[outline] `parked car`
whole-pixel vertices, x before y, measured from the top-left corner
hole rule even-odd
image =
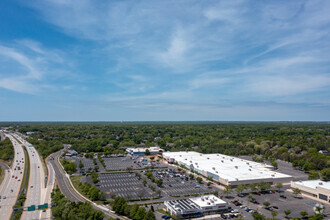
[[[264,208],[270,211],[273,211],[273,208],[268,206],[264,207]]]
[[[288,198],[284,195],[280,195],[280,197],[285,199]]]
[[[272,208],[277,209],[279,208],[276,206],[272,206]]]

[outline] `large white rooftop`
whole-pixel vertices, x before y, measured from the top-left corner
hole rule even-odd
[[[300,185],[311,188],[316,189],[318,187],[324,188],[328,190],[330,190],[330,182],[328,182],[320,180],[308,180],[306,181],[296,181],[295,184]]]
[[[203,154],[195,152],[189,151],[184,152],[167,152],[163,153],[164,157],[168,157],[173,158],[179,163],[183,164],[189,168],[193,167],[195,169],[201,170],[205,172],[209,172],[218,176],[223,179],[227,180],[229,182],[251,180],[258,180],[280,178],[290,178],[291,176],[277,172],[271,169],[272,167],[268,165],[251,161],[246,160],[231,156],[220,154]]]

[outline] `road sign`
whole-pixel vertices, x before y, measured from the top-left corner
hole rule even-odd
[[[43,205],[38,205],[38,210],[43,210],[48,209],[48,203],[44,203]]]
[[[32,205],[28,207],[28,211],[35,211],[36,209],[35,205]]]

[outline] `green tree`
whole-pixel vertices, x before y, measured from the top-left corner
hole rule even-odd
[[[144,220],[156,220],[156,218],[152,210],[149,210],[144,217]]]
[[[256,213],[252,214],[252,215],[254,219],[255,220],[265,220],[266,219],[265,216],[259,213]]]
[[[300,193],[301,195],[301,190],[297,188],[293,188],[293,193],[295,196],[296,198]]]
[[[164,182],[160,179],[158,179],[155,181],[158,187],[161,187],[163,183]]]
[[[139,208],[136,213],[134,217],[134,219],[139,220],[143,220],[146,214],[146,211],[144,207],[139,207]]]
[[[145,155],[149,156],[147,155],[150,155],[150,151],[147,149],[146,148]]]
[[[226,195],[227,198],[228,196],[228,195],[232,193],[232,189],[231,186],[225,186],[224,191],[223,189],[223,193],[227,194]]]
[[[200,177],[197,177],[196,179],[199,184],[201,184],[203,181],[204,180]]]
[[[278,212],[276,211],[271,211],[271,215],[272,215],[274,220],[275,216],[279,215],[278,214]]]
[[[319,214],[315,214],[310,216],[309,215],[308,220],[323,220],[324,219],[323,215]]]
[[[239,194],[243,192],[246,188],[245,185],[241,184],[239,185],[235,188],[235,191]]]
[[[330,168],[326,168],[324,169],[320,172],[321,176],[323,179],[323,180],[327,181],[330,180]]]
[[[252,191],[250,192],[255,192],[257,189],[257,185],[254,183],[252,183],[248,185],[248,188]]]
[[[138,204],[134,204],[131,209],[130,212],[129,218],[130,217],[132,219],[133,219],[137,212],[139,208]]]
[[[81,170],[84,166],[84,163],[83,165],[82,160],[80,160],[79,163],[79,167]]]
[[[301,210],[300,214],[304,219],[307,215],[308,217],[308,212],[304,211],[302,211]]]
[[[287,219],[288,217],[291,213],[291,210],[285,210],[284,212]]]
[[[276,170],[278,167],[278,165],[276,161],[272,161],[271,164]]]
[[[270,202],[266,201],[262,204],[265,205],[267,208],[270,204]]]
[[[320,178],[319,175],[318,171],[310,170],[312,171],[309,171],[308,175],[308,179],[311,180],[315,180]]]
[[[275,185],[275,186],[280,192],[282,187],[283,189],[283,184],[282,183],[278,183]]]

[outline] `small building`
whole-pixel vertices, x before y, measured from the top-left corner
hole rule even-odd
[[[205,214],[210,214],[221,213],[227,210],[228,210],[228,203],[220,199],[214,195],[207,195],[203,196],[194,198],[190,198],[190,200],[196,204],[202,209],[204,215]]]
[[[229,207],[228,203],[213,195],[204,195],[204,196],[192,198],[175,200],[169,201],[165,201],[164,203],[166,211],[168,211],[173,215],[179,216],[182,218],[187,218],[200,217],[198,216],[227,212]]]
[[[326,202],[330,202],[330,182],[328,182],[320,180],[310,180],[306,181],[297,181],[295,182],[291,181],[291,187],[293,188],[297,188],[300,190],[301,190],[302,195],[304,195],[313,199],[320,201]]]
[[[75,157],[79,154],[74,150],[68,150],[65,155],[67,157]]]
[[[158,147],[152,147],[148,148],[127,148],[126,151],[127,152],[132,155],[145,155],[147,150],[150,152],[150,155],[155,155],[159,153],[159,152],[163,152],[163,149],[162,149]]]
[[[327,155],[328,153],[328,151],[326,150],[319,150],[318,152],[324,155]]]
[[[200,207],[189,199],[178,199],[180,200],[165,201],[164,203],[166,211],[170,212],[171,215],[179,216],[183,218],[189,218],[202,216],[202,211]]]

